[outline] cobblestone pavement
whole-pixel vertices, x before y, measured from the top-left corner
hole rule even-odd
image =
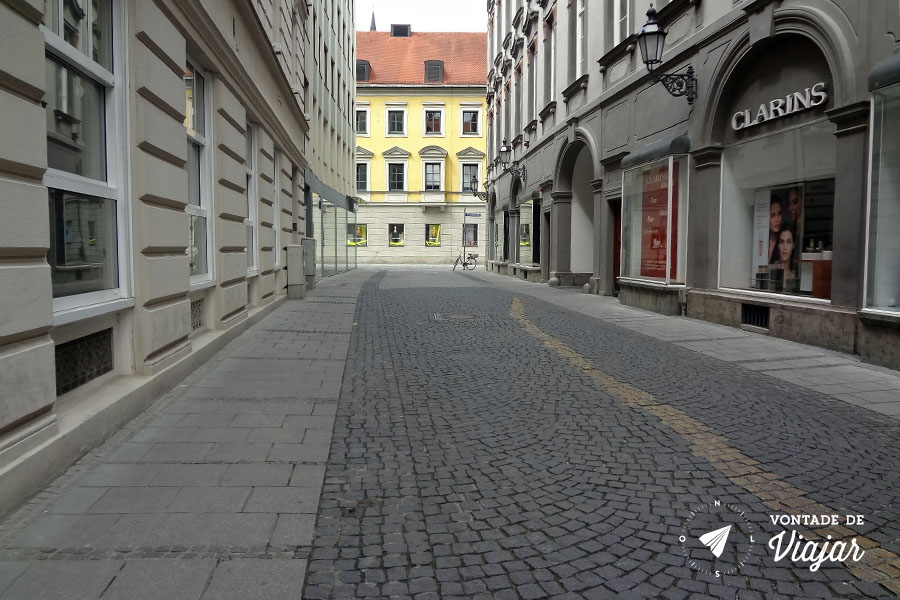
[[[507,285],[508,278],[426,271],[381,271],[362,287],[350,347],[303,598],[329,598],[894,598],[900,590],[900,468],[900,421],[776,376],[775,362],[798,369],[848,365],[865,370],[848,357],[684,319],[663,318],[611,305],[605,318],[591,318],[565,307],[603,301],[541,286]],[[809,560],[774,559],[773,545],[780,539],[786,549],[792,533],[860,550],[860,560],[826,561],[814,570]],[[839,514],[839,525],[775,526],[770,515]],[[698,537],[730,525],[719,558]],[[847,526],[846,515],[864,515],[864,524]],[[727,339],[731,352],[709,352]],[[557,306],[532,296],[547,294]]]
[[[624,307],[616,301],[482,273],[451,273],[448,267],[367,269],[328,278],[305,301],[285,303],[217,354],[215,358],[0,524],[0,598],[166,599],[411,598],[588,598],[896,598],[900,592],[900,428],[897,372],[861,364],[852,357],[688,319],[665,317]],[[775,559],[770,539],[788,546],[790,533],[863,551],[861,560],[825,561],[815,570],[809,560]],[[839,514],[840,524],[774,525],[770,516]],[[846,515],[863,515],[864,523],[847,526]]]

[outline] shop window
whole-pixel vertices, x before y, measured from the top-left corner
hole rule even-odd
[[[659,282],[683,284],[686,255],[687,179],[688,160],[687,156],[673,156],[624,171],[623,180],[622,277]]]
[[[441,224],[426,224],[426,230],[425,245],[428,246],[437,247],[441,245]]]
[[[463,229],[463,245],[466,247],[474,247],[478,246],[478,224],[464,224]]]
[[[388,232],[389,246],[404,246],[405,239],[404,236],[404,224],[388,224]]]
[[[720,287],[746,289],[827,299],[831,297],[831,282],[835,157],[834,126],[827,121],[819,121],[728,147],[723,154],[720,277]]]
[[[874,95],[874,108],[871,198],[868,249],[868,262],[866,307],[897,312],[900,301],[900,83],[877,91]]]
[[[520,224],[519,245],[523,247],[531,247],[531,225],[526,223],[527,224]]]
[[[350,246],[363,247],[367,246],[367,225],[358,223],[347,223],[347,245]]]

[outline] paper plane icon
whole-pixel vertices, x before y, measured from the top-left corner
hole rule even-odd
[[[708,547],[715,557],[719,558],[723,552],[732,525],[728,525],[728,526],[712,531],[700,536],[699,540]]]

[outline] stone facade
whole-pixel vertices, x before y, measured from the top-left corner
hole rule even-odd
[[[167,386],[171,385],[284,298],[286,245],[299,243],[306,233],[308,142],[323,134],[309,132],[309,86],[324,86],[308,49],[313,13],[323,8],[286,0],[201,2],[177,0],[78,3],[7,0],[0,2],[0,28],[7,49],[0,64],[0,379],[0,512],[96,444]],[[350,181],[352,142],[341,161],[330,162],[333,186]],[[352,35],[346,46],[332,45],[349,71],[353,53]],[[342,107],[352,106],[352,79],[344,76]],[[344,2],[342,19],[353,26],[349,4]]]
[[[579,285],[588,277],[592,293],[619,295],[620,301],[670,314],[683,314],[740,327],[762,323],[770,335],[861,354],[867,360],[900,367],[889,345],[898,341],[893,276],[881,274],[896,259],[894,246],[882,233],[879,300],[864,287],[876,277],[869,236],[898,226],[890,206],[879,223],[869,185],[875,163],[891,159],[894,139],[869,130],[873,94],[897,82],[897,61],[889,32],[900,26],[900,7],[894,2],[693,2],[686,0],[655,2],[657,20],[668,31],[663,59],[656,72],[686,76],[691,65],[697,93],[692,104],[650,81],[637,43],[647,7],[639,2],[548,2],[514,0],[489,3],[488,102],[489,258],[504,263],[512,258],[521,204],[540,204],[544,236],[540,241],[541,279],[555,285]],[[752,236],[766,231],[763,201],[784,206],[790,189],[800,189],[802,213],[789,213],[769,228],[769,252],[753,249],[763,258],[751,260]],[[528,178],[514,177],[498,159],[502,139],[510,141],[513,167],[526,167]],[[793,227],[784,257],[778,257],[781,232]],[[883,157],[873,155],[872,135],[886,145]],[[649,183],[651,174],[663,183],[655,188]],[[893,185],[892,170],[884,186]]]

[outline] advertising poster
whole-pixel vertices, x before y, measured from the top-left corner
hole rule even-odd
[[[763,276],[755,275],[758,281],[766,279],[767,269],[770,254],[769,245],[769,222],[770,202],[768,190],[757,190],[754,197],[753,230],[752,272]],[[756,287],[762,287],[761,283],[757,283]]]
[[[668,219],[669,168],[667,164],[656,168],[643,171],[641,249],[640,274],[647,277],[666,278]],[[678,162],[675,161],[672,172],[672,203],[673,207],[671,245],[677,248],[677,216]],[[673,255],[671,260],[670,277],[675,279],[677,266],[677,256]]]

